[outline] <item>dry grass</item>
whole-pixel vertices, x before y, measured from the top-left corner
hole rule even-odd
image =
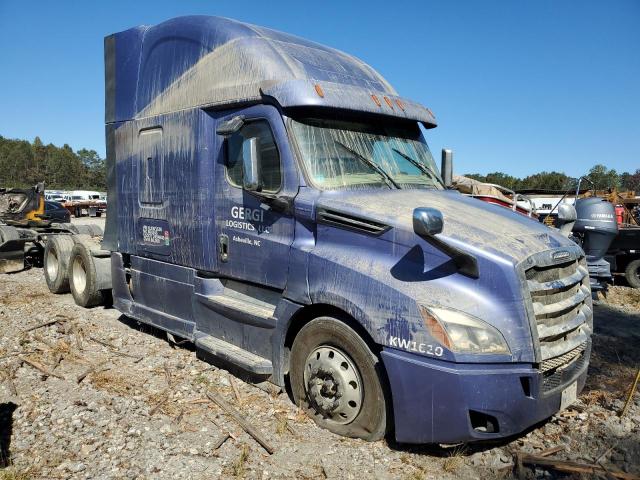
[[[249,450],[247,446],[243,444],[241,451],[239,456],[233,464],[232,469],[233,476],[239,478],[243,478],[246,472],[246,463],[248,459],[249,454]]]
[[[426,477],[426,473],[421,468],[417,468],[403,477],[402,476],[403,480],[424,480],[428,477]]]
[[[443,463],[442,467],[445,472],[452,473],[456,472],[464,463],[463,457],[466,452],[466,449],[464,445],[462,445],[453,448],[448,454],[446,458]]]
[[[175,417],[179,416],[182,411],[181,407],[174,401],[170,398],[172,392],[168,389],[154,394],[149,396],[147,401],[152,409],[157,407],[157,412],[161,412],[169,416]]]
[[[284,435],[284,434],[287,430],[287,419],[283,417],[278,415],[276,418],[278,419],[278,423],[276,426],[276,433],[279,435]]]
[[[610,400],[611,395],[607,392],[600,390],[592,390],[582,394],[580,398],[587,406],[590,406],[598,404],[602,407],[606,407]]]
[[[451,456],[447,457],[443,463],[442,467],[445,472],[452,473],[456,472],[464,463],[461,457],[457,456]]]
[[[103,370],[89,375],[91,383],[95,388],[119,395],[128,395],[132,393],[136,386],[136,385],[131,382],[131,378],[121,374],[117,373],[112,370]]]
[[[16,470],[11,467],[5,468],[7,469],[0,470],[0,480],[30,480],[31,476],[27,472],[21,471]]]
[[[626,287],[614,286],[609,288],[606,297],[602,298],[603,302],[616,306],[624,305],[626,307],[630,307],[640,309],[640,289],[634,289]]]

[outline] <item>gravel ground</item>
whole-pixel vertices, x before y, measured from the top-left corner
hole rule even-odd
[[[640,393],[623,419],[618,416],[640,361],[640,311],[628,305],[640,302],[640,292],[620,287],[596,308],[594,346],[588,383],[575,405],[517,437],[497,444],[464,446],[401,446],[389,441],[372,443],[342,438],[320,429],[295,408],[286,394],[269,384],[252,385],[197,358],[190,345],[174,346],[159,331],[141,326],[112,309],[96,308],[88,310],[75,306],[71,296],[49,294],[40,269],[0,277],[0,463],[0,479],[26,478],[134,478],[380,478],[427,479],[466,478],[555,477],[553,470],[531,469],[516,471],[514,457],[519,451],[535,454],[556,446],[563,448],[549,457],[586,463],[599,462],[608,469],[640,474]],[[223,396],[274,445],[275,453],[270,455],[204,394],[209,389]],[[54,324],[28,331],[32,327],[55,320]],[[216,450],[216,444],[227,435],[231,436]],[[622,305],[615,305],[616,297],[624,298]],[[45,375],[33,365],[46,369]]]

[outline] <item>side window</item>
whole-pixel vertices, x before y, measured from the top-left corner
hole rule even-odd
[[[236,133],[230,136],[227,141],[227,161],[226,165],[229,182],[234,186],[242,188],[243,182],[243,140],[255,137],[258,138],[260,154],[260,178],[262,186],[262,191],[272,193],[280,191],[282,181],[280,161],[279,155],[272,132],[267,121],[263,120],[258,120],[246,124]]]
[[[139,202],[145,204],[153,204],[162,203],[163,199],[163,162],[161,146],[162,140],[162,129],[157,128],[141,131],[139,135],[140,147],[139,176]]]

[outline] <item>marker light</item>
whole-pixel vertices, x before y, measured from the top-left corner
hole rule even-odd
[[[389,98],[385,96],[383,97],[388,106],[393,110],[394,109],[393,104]]]
[[[377,96],[374,94],[372,94],[371,97],[372,99],[378,107],[381,107],[381,103]]]
[[[404,104],[398,99],[395,100],[395,101],[398,107],[403,111],[405,111]]]
[[[320,85],[316,83],[314,87],[316,92],[319,97],[324,98],[324,92]]]

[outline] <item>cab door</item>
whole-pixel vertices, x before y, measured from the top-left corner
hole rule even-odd
[[[218,271],[222,276],[281,290],[286,288],[289,260],[289,251],[294,238],[294,217],[287,209],[281,206],[288,201],[292,202],[298,190],[298,178],[288,142],[283,120],[276,107],[260,105],[245,109],[219,119],[223,122],[239,115],[245,117],[241,129],[225,138],[220,135],[218,139],[222,144],[222,154],[216,166],[216,224],[218,255]],[[258,153],[261,190],[257,192],[249,192],[243,188],[243,157],[246,153],[245,140],[256,138]]]

